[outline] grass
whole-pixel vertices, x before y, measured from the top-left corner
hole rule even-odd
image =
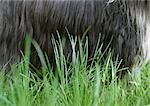
[[[75,48],[77,40],[70,37],[70,39],[73,51],[72,56],[72,63],[71,61],[68,67],[67,62],[63,54],[63,46],[61,41],[58,42],[53,39],[53,44],[55,48],[56,68],[52,69],[50,65],[48,60],[44,54],[42,53],[40,48],[35,41],[32,42],[36,49],[39,55],[43,67],[39,70],[43,76],[41,79],[36,73],[33,73],[29,67],[29,60],[31,39],[28,36],[26,42],[25,55],[22,59],[20,63],[11,66],[11,70],[9,74],[4,75],[5,68],[0,73],[0,106],[150,106],[150,65],[148,64],[141,68],[141,75],[136,78],[131,74],[128,75],[128,77],[121,80],[117,80],[116,72],[125,69],[119,69],[120,62],[116,58],[116,61],[112,61],[112,54],[108,52],[108,56],[103,60],[102,56],[101,47],[96,50],[94,58],[90,65],[87,65],[88,62],[87,57],[87,48],[86,50],[87,45],[83,45],[80,41],[79,46],[79,51],[75,52]],[[55,71],[55,76],[54,74],[52,71]]]

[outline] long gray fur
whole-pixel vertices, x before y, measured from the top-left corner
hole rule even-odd
[[[142,54],[142,40],[141,40],[144,36],[146,24],[138,25],[138,17],[135,16],[143,10],[147,3],[145,2],[140,3],[136,2],[131,2],[123,0],[115,0],[111,3],[107,2],[110,0],[42,0],[44,1],[36,0],[27,1],[21,0],[18,1],[14,0],[1,0],[0,3],[0,64],[3,65],[8,63],[12,63],[17,62],[20,55],[20,51],[23,50],[23,45],[25,34],[28,33],[36,40],[44,52],[45,51],[47,53],[52,64],[54,61],[54,55],[51,41],[52,33],[55,35],[57,29],[61,33],[62,37],[69,38],[65,33],[65,28],[67,28],[70,34],[77,36],[82,37],[83,33],[90,27],[89,31],[87,34],[89,42],[89,56],[91,56],[95,48],[97,41],[100,32],[102,36],[100,41],[104,43],[104,50],[112,38],[111,46],[114,50],[115,54],[118,54],[120,59],[123,59],[123,66],[132,66],[135,61],[135,57]],[[67,41],[64,50],[66,56],[71,52],[71,48]],[[32,55],[32,63],[37,65],[37,55]],[[34,54],[34,50],[31,52]]]

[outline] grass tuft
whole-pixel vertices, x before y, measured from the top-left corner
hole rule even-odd
[[[60,38],[57,42],[54,38],[53,43],[56,62],[56,68],[52,69],[47,57],[41,50],[37,43],[28,36],[27,35],[26,41],[25,54],[20,62],[16,65],[11,65],[11,74],[4,75],[4,70],[0,72],[0,106],[127,106],[131,105],[142,106],[150,106],[150,64],[145,65],[141,70],[140,81],[135,79],[132,75],[128,75],[128,81],[126,78],[121,80],[117,80],[116,72],[121,71],[126,69],[119,69],[120,62],[117,58],[116,61],[112,61],[112,54],[108,52],[108,55],[104,61],[102,54],[104,55],[101,51],[101,47],[96,49],[94,57],[92,60],[91,64],[88,64],[87,53],[88,52],[87,47],[87,42],[84,44],[77,38],[74,39],[70,34],[69,36],[72,48],[72,54],[71,59],[72,60],[68,65],[68,61],[64,55],[63,50],[63,42]],[[43,73],[43,77],[41,80],[36,73],[31,72],[29,65],[30,65],[30,50],[31,42],[36,49],[39,56],[42,64],[42,68],[40,69]],[[79,41],[79,48],[78,52],[75,48]],[[56,71],[55,75],[53,71]]]

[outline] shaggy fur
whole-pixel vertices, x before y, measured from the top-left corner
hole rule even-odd
[[[52,45],[52,33],[54,34],[57,40],[56,31],[57,29],[61,36],[66,38],[66,45],[64,49],[64,52],[66,56],[71,53],[71,49],[68,38],[65,28],[67,28],[70,34],[75,36],[82,37],[84,32],[89,28],[87,35],[89,44],[88,46],[89,50],[89,57],[92,57],[97,41],[99,37],[99,33],[101,33],[101,40],[104,44],[103,49],[105,49],[109,43],[112,38],[111,45],[114,50],[115,54],[118,54],[120,59],[123,59],[123,65],[131,67],[134,64],[136,56],[145,54],[143,48],[143,41],[146,31],[146,20],[144,11],[148,9],[147,1],[143,2],[139,1],[135,2],[122,0],[114,0],[113,2],[109,2],[109,0],[42,0],[44,1],[36,0],[18,0],[20,1],[12,0],[1,0],[0,3],[0,64],[3,65],[8,63],[12,63],[17,62],[20,55],[20,51],[23,50],[23,45],[25,34],[28,33],[38,42],[43,51],[47,53],[51,63],[55,63],[53,50]],[[32,60],[32,64],[38,65],[37,60],[38,58],[33,48],[31,55]],[[142,21],[139,21],[139,18],[142,18]]]

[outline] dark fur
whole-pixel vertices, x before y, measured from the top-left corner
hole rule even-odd
[[[44,1],[46,0],[40,1],[36,0],[30,1],[18,1],[12,0],[8,1],[2,0],[4,1],[0,1],[0,59],[0,64],[3,65],[7,63],[7,62],[12,63],[17,62],[20,55],[20,51],[22,50],[25,34],[28,33],[38,42],[43,51],[47,53],[51,63],[55,63],[51,40],[53,32],[55,36],[56,30],[60,33],[61,37],[66,37],[67,41],[64,50],[66,56],[71,52],[71,48],[69,45],[68,35],[64,33],[66,32],[65,28],[67,28],[69,32],[73,35],[82,37],[83,33],[90,27],[90,29],[87,35],[89,42],[89,54],[91,57],[97,43],[97,39],[99,38],[99,32],[102,35],[101,40],[104,44],[103,48],[105,49],[110,41],[111,37],[113,39],[110,46],[114,49],[115,53],[119,55],[120,59],[123,59],[123,66],[132,66],[134,62],[136,55],[141,53],[141,38],[140,33],[141,31],[136,22],[135,14],[130,11],[135,9],[132,8],[137,6],[135,5],[130,5],[133,3],[123,0],[117,0],[112,3],[108,4],[107,1],[109,0],[89,0],[85,1],[81,0],[53,0],[55,1],[50,0]],[[32,64],[37,65],[37,57],[34,50],[32,50]]]

